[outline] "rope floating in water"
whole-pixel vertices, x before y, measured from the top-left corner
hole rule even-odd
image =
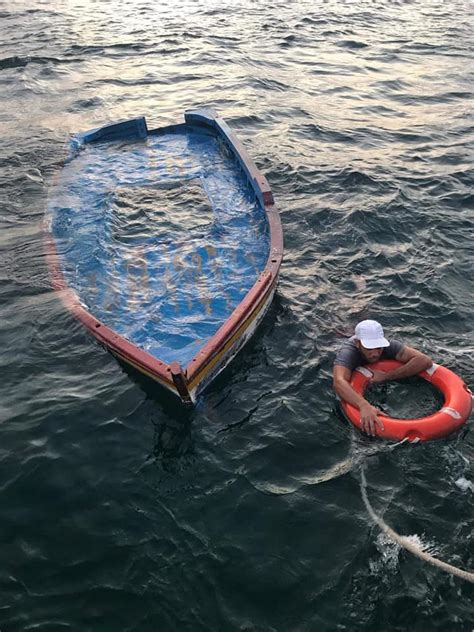
[[[363,467],[361,467],[361,491],[363,500],[367,510],[372,519],[387,536],[414,555],[450,574],[470,582],[474,584],[474,572],[468,571],[458,568],[435,557],[423,550],[407,537],[399,535],[391,527],[387,525],[381,517],[377,515],[371,505],[367,495],[367,483]]]
[[[363,465],[361,465],[361,490],[363,501],[371,518],[390,539],[417,557],[433,565],[450,574],[470,582],[474,584],[474,573],[458,568],[431,555],[415,544],[410,538],[398,534],[377,515],[371,505],[367,495],[367,483]],[[371,456],[380,452],[393,449],[406,443],[408,440],[406,438],[396,443],[382,447],[378,446],[374,449],[367,450],[365,454],[352,454],[346,459],[337,463],[332,467],[307,483],[311,484],[317,484],[326,482],[348,473],[366,457]]]

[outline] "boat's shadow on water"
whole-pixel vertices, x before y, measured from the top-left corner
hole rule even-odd
[[[148,459],[153,460],[166,471],[175,471],[182,467],[181,459],[193,453],[192,429],[193,420],[197,417],[195,408],[185,406],[171,393],[151,379],[122,361],[117,360],[124,371],[140,388],[146,395],[147,401],[147,416],[153,425],[154,429],[154,443],[149,455]]]
[[[194,451],[191,420],[187,419],[172,418],[168,416],[167,418],[152,419],[154,427],[154,442],[153,451],[150,457],[167,472],[174,472],[183,469],[185,460],[193,455]]]

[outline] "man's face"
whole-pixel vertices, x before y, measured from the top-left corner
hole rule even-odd
[[[377,362],[380,358],[384,348],[366,349],[359,340],[358,345],[359,349],[365,359],[369,363],[373,363]]]

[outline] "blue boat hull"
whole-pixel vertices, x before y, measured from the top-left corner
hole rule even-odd
[[[137,119],[92,130],[73,138],[71,154],[51,195],[46,225],[49,261],[53,282],[68,307],[106,348],[125,362],[153,378],[187,402],[194,402],[199,394],[230,361],[252,335],[270,305],[276,286],[283,248],[281,226],[270,187],[224,121],[208,109],[185,113],[185,123],[149,131],[145,119]]]

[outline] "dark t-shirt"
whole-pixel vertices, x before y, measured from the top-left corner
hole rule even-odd
[[[357,346],[357,339],[353,336],[344,342],[338,351],[335,358],[334,365],[344,366],[352,371],[356,368],[367,363]],[[395,359],[397,354],[403,349],[404,345],[399,341],[395,340],[391,340],[389,346],[384,348],[380,359]]]

